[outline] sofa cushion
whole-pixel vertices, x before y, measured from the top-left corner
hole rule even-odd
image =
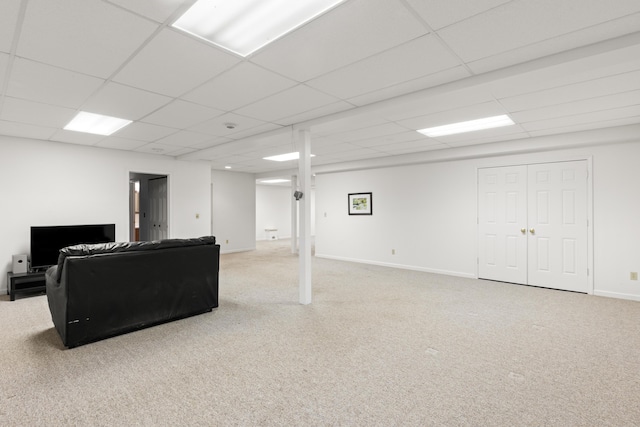
[[[177,239],[169,239],[152,241],[130,242],[117,242],[93,244],[80,244],[67,247],[60,250],[59,254],[57,268],[51,272],[55,275],[56,282],[60,282],[62,275],[63,265],[66,258],[72,256],[89,256],[103,254],[144,251],[162,250],[172,248],[205,245],[215,245],[216,241],[215,236],[204,236],[199,238]]]

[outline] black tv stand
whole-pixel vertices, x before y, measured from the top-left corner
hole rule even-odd
[[[18,294],[32,294],[45,292],[46,288],[45,271],[32,271],[34,272],[22,273],[16,273],[8,272],[7,277],[8,291],[11,301],[15,301],[15,296]]]

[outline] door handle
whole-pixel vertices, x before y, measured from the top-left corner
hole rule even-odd
[[[528,231],[532,234],[535,234],[535,230],[536,229],[532,228]]]
[[[523,235],[526,234],[526,230],[525,228],[521,228],[520,230]]]

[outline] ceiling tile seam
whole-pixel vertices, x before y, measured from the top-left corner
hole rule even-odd
[[[459,65],[463,66],[466,71],[471,75],[475,75],[475,74],[462,58],[445,42],[442,38],[420,14],[405,0],[399,0],[405,7],[414,17],[418,21],[427,29],[428,33],[432,35],[439,44],[451,55],[459,61]]]
[[[496,97],[495,97],[492,92],[492,98],[493,96],[495,102],[501,107],[506,114],[508,114],[511,112],[502,104],[501,100]],[[516,125],[521,128],[523,132],[527,134],[528,137],[531,137],[527,130],[522,127],[520,123],[517,123],[509,114],[509,116]]]
[[[193,0],[189,2],[186,2],[176,8],[176,9],[164,22],[160,22],[146,15],[137,12],[115,3],[109,0],[101,0],[111,6],[120,9],[128,13],[135,15],[152,23],[161,25],[164,24],[169,25],[172,23],[198,0]]]
[[[502,100],[506,100],[539,93],[562,88],[569,88],[569,87],[582,85],[588,83],[594,83],[600,80],[605,80],[610,78],[623,76],[629,74],[639,73],[640,70],[634,70],[630,71],[625,71],[621,72],[579,81],[545,88],[515,95],[498,97],[498,99]],[[624,89],[618,92],[613,92],[606,95],[600,95],[605,96],[623,93],[628,92],[628,89]],[[591,99],[589,98],[583,98],[581,99],[576,99],[578,100]],[[557,104],[558,106],[564,103]],[[556,105],[555,103],[549,105]],[[576,102],[574,101],[568,101],[571,102]]]
[[[638,15],[640,16],[640,12],[636,12],[625,16],[600,22],[596,24],[587,26],[543,39],[537,41],[499,52],[486,56],[480,58],[476,58],[468,62],[471,64],[492,58],[510,54],[511,53],[548,42],[558,38],[576,34],[592,28],[596,27],[631,16]],[[601,44],[635,34],[640,33],[640,32],[633,32],[607,39],[599,39],[597,42],[579,45],[569,49],[561,50],[538,57],[533,57],[526,62],[530,62],[539,59],[569,52],[578,49],[594,45]]]
[[[591,114],[597,113],[601,113],[614,110],[621,110],[629,108],[636,107],[640,106],[640,102],[639,104],[635,104],[621,107],[616,107],[595,111],[588,111],[590,112],[554,117],[549,119],[533,120],[525,122],[522,122],[522,126],[527,125],[538,123],[543,123],[555,120],[556,119],[574,118],[578,118],[582,116],[587,116]],[[607,122],[612,120],[625,119],[640,116],[634,112],[629,115],[622,116],[615,119],[598,120],[595,122],[590,122],[588,123]],[[568,126],[558,126],[557,128],[563,128]],[[556,127],[551,127],[555,129]]]
[[[540,132],[544,132],[553,131],[554,133],[548,136],[555,136],[575,133],[582,132],[579,130],[575,130],[576,127],[591,125],[598,125],[597,130],[620,127],[621,126],[632,126],[638,124],[640,125],[640,115],[631,115],[626,117],[618,117],[610,119],[593,122],[591,121],[587,123],[572,124],[567,126],[559,126],[540,129],[529,131],[534,134],[531,138],[538,138]],[[631,124],[622,125],[616,124],[603,127],[599,125],[612,122],[616,123],[621,121],[619,120],[636,119],[638,120]],[[558,130],[562,130],[567,129],[565,132],[557,132]],[[633,141],[637,143],[637,139]]]
[[[513,113],[513,114],[534,112],[544,110],[550,108],[562,106],[566,106],[575,103],[580,103],[580,102],[596,100],[616,95],[624,94],[629,92],[624,90],[623,91],[592,97],[576,99],[571,101],[545,105],[540,107],[531,108],[525,109],[508,111],[509,114]],[[634,104],[629,104],[621,106],[604,108],[600,109],[591,109],[590,112],[596,112],[619,108],[623,107],[627,107],[635,105],[640,105],[640,96],[638,96],[638,102]],[[555,117],[568,117],[576,115],[585,114],[583,113],[578,113],[576,114],[569,114],[562,116],[553,115]],[[640,89],[637,89],[630,92],[637,92],[640,94]],[[522,123],[528,123],[527,121]]]
[[[13,70],[17,49],[28,4],[28,0],[21,0],[20,6],[16,20],[16,26],[14,29],[12,41],[10,49],[9,56],[5,70],[5,78],[0,89],[0,119],[2,115],[6,95]]]

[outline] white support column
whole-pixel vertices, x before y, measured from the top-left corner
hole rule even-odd
[[[307,128],[297,131],[297,140],[299,152],[299,172],[298,177],[300,190],[303,194],[302,198],[298,201],[299,207],[299,220],[300,224],[299,243],[299,300],[301,304],[310,304],[312,300],[311,265],[311,156],[311,149],[310,132]]]
[[[298,207],[298,202],[294,199],[294,194],[297,189],[297,176],[292,174],[291,181],[291,244],[291,250],[292,254],[296,254],[298,250],[298,245],[297,247],[298,239],[298,223],[297,219]]]

